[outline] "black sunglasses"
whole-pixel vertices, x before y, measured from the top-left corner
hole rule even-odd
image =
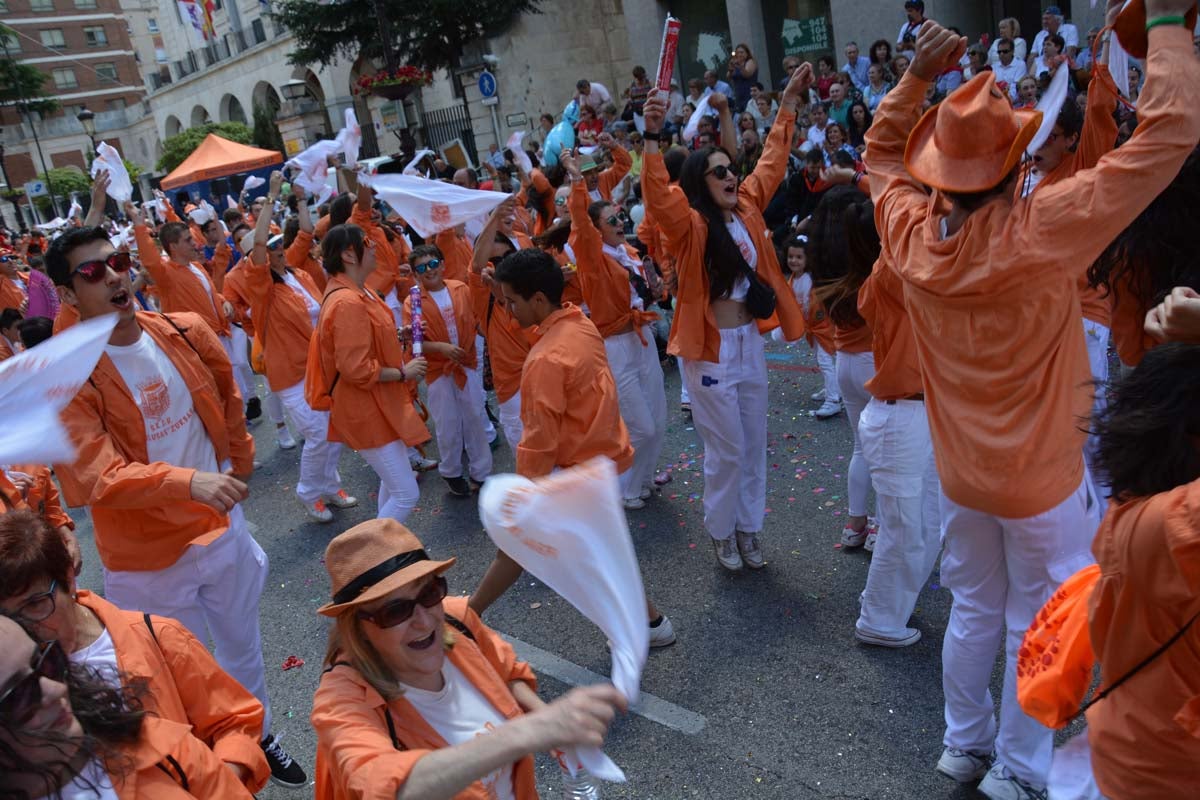
[[[98,283],[106,277],[108,268],[118,273],[128,272],[132,265],[132,259],[129,253],[119,252],[114,252],[104,259],[88,261],[81,263],[72,271],[71,276],[78,275],[90,283]]]
[[[359,611],[357,615],[360,619],[368,621],[381,628],[395,627],[409,620],[413,614],[418,603],[427,609],[435,607],[446,597],[448,590],[446,578],[438,576],[419,593],[416,598],[395,600],[373,612]]]
[[[604,220],[608,225],[613,226],[617,226],[621,225],[621,219],[619,215],[614,214]]]
[[[715,177],[719,180],[723,180],[733,171],[727,165],[721,164],[714,167],[706,172],[705,175],[711,175]]]
[[[1002,55],[1005,54],[1009,54],[1013,52],[1013,50],[1009,49],[1005,49],[1003,50],[997,50],[998,54]]]
[[[429,271],[437,269],[442,265],[442,259],[433,258],[428,261],[413,267],[414,272],[419,275]]]
[[[9,718],[19,725],[24,725],[35,715],[42,704],[43,697],[41,685],[41,677],[61,683],[67,672],[69,662],[66,654],[56,640],[40,644],[31,659],[29,673],[17,681],[0,696],[0,716]]]

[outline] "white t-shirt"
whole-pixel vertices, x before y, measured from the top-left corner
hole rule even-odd
[[[120,686],[119,666],[114,644],[108,630],[104,629],[101,634],[92,644],[69,655],[70,661],[76,664],[85,665],[95,670],[109,683],[114,686]]]
[[[188,386],[174,365],[149,334],[142,332],[137,342],[127,346],[106,345],[105,352],[112,360],[144,418],[149,462],[166,462],[174,466],[209,472],[219,472],[214,449],[203,423],[195,411]]]
[[[802,307],[803,311],[806,317],[809,312],[809,308],[812,286],[812,274],[806,271],[798,277],[793,279],[791,283],[794,295]]]
[[[748,230],[740,218],[734,215],[732,222],[726,223],[727,228],[734,239],[742,255],[752,270],[756,270],[757,264],[757,251]],[[735,301],[744,301],[747,295],[750,286],[748,278],[743,275],[737,278],[728,298]]]
[[[507,721],[448,658],[444,663],[442,671],[445,684],[440,692],[432,692],[401,684],[406,699],[429,725],[451,746],[470,741],[478,736],[487,735]],[[513,788],[512,765],[509,764],[484,777],[480,781],[488,792],[487,796],[496,800],[515,800]]]
[[[28,287],[27,282],[18,275],[12,278],[13,283],[14,283],[20,288],[23,293],[28,294]]]
[[[57,800],[118,800],[118,795],[115,790],[110,777],[100,761],[94,758],[86,764],[79,774],[70,784],[61,788],[56,796]],[[50,800],[48,795],[41,800]]]
[[[316,327],[320,309],[320,305],[295,277],[290,271],[284,269],[283,279],[286,284],[302,298],[311,319],[314,330]]]
[[[809,127],[806,136],[806,141],[812,147],[819,147],[824,145],[825,139],[825,133],[824,129],[819,128],[815,125]]]
[[[442,317],[446,324],[451,345],[459,346],[456,318],[451,297],[448,288],[444,288],[436,291],[431,291],[430,295],[434,300],[438,307]]]
[[[615,260],[632,275],[639,275],[644,281],[646,277],[641,263],[631,257],[624,247],[605,244],[602,248],[604,252]],[[631,280],[630,285],[630,304],[633,309],[644,310],[644,303],[640,295],[638,295]]]
[[[1067,23],[1063,23],[1057,32],[1063,39],[1066,47],[1079,47],[1079,37],[1078,30],[1075,25]],[[1049,34],[1048,30],[1042,29],[1036,36],[1030,49],[1031,55],[1041,56],[1043,44],[1046,38]]]
[[[212,285],[207,274],[193,263],[189,263],[187,267],[200,282],[205,289],[215,314],[216,308],[212,295]]]

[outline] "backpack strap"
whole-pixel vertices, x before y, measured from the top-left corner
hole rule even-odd
[[[143,612],[143,619],[146,626],[155,642],[161,649],[161,645],[157,637],[152,621],[151,616],[148,612]]]
[[[462,621],[453,616],[448,613],[444,613],[445,622],[450,625],[473,642],[476,642],[476,637],[466,624]]]
[[[166,764],[159,762],[156,766],[171,778],[177,782],[183,790],[189,791],[189,784],[187,776],[179,763],[173,756],[168,754],[165,757]],[[167,765],[174,768],[174,773]]]
[[[159,315],[169,323],[185,341],[197,356],[200,356],[199,352],[193,343],[188,338],[185,331],[187,330],[179,325],[171,316],[165,313]]]
[[[1082,706],[1076,717],[1081,716],[1093,705],[1106,697],[1124,683],[1153,662],[1168,650],[1186,634],[1193,624],[1200,616],[1200,612],[1196,613],[1174,635],[1151,654]]]
[[[348,290],[348,287],[337,287],[323,297],[320,304],[318,316],[318,328],[320,324],[320,317],[323,311],[326,300],[339,291]],[[340,377],[340,371],[336,370],[332,381],[326,393],[331,400],[333,392]]]

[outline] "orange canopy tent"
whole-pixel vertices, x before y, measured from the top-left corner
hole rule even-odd
[[[172,189],[199,181],[215,179],[254,170],[280,163],[284,160],[282,154],[277,151],[262,149],[234,142],[210,133],[190,156],[160,182],[163,189]]]

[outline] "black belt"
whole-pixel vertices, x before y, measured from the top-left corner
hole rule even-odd
[[[924,402],[925,397],[923,393],[917,393],[900,399],[902,400],[909,401]],[[897,403],[897,399],[891,399],[884,401],[887,405],[894,405]]]

